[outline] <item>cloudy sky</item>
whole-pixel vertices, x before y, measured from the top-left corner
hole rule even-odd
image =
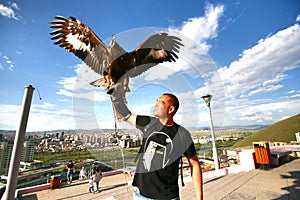
[[[0,50],[0,78],[1,82],[0,115],[0,129],[16,130],[19,124],[24,90],[24,86],[31,85],[35,88],[30,113],[27,130],[32,131],[63,129],[95,129],[114,128],[114,118],[109,96],[100,88],[92,88],[89,83],[99,77],[74,55],[55,45],[51,40],[49,23],[55,15],[74,16],[86,24],[108,45],[112,34],[116,34],[117,42],[128,51],[132,51],[150,34],[163,31],[180,37],[185,45],[180,51],[177,63],[164,63],[156,66],[139,77],[130,80],[131,91],[127,95],[128,105],[133,113],[149,115],[157,97],[164,92],[172,92],[180,98],[181,107],[175,121],[186,126],[200,127],[209,126],[209,117],[207,108],[201,97],[208,93],[213,95],[211,105],[214,124],[220,126],[237,125],[270,124],[300,113],[300,9],[298,0],[216,1],[189,0],[185,1],[125,1],[106,1],[86,0],[84,5],[81,1],[59,0],[45,1],[32,0],[24,1],[0,1],[0,23],[1,27]],[[121,122],[120,127],[126,127]]]

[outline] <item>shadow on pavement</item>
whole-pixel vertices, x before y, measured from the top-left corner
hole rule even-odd
[[[275,200],[286,200],[284,199],[293,200],[298,200],[300,197],[300,171],[292,171],[288,173],[290,174],[288,175],[281,175],[282,180],[283,179],[286,179],[288,181],[293,181],[293,184],[287,187],[280,188],[283,190],[285,190],[289,193],[284,195],[283,195]]]

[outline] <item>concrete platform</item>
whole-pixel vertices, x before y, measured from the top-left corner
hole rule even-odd
[[[257,169],[246,172],[242,172],[235,174],[231,174],[217,178],[204,180],[204,199],[213,200],[227,199],[234,200],[264,200],[268,199],[287,200],[296,200],[300,199],[300,159],[295,159],[276,168],[271,168],[267,171]],[[104,200],[132,200],[132,186],[125,183],[131,180],[123,174],[118,174],[112,176],[104,177],[101,182],[101,192],[94,194],[88,192],[88,181],[76,181],[70,185],[62,184],[60,188],[51,190],[51,189],[44,190],[37,192],[22,195],[19,199],[22,200],[47,200],[49,199],[64,200],[99,199]],[[189,200],[194,199],[194,188],[192,182],[185,182],[186,186],[182,187],[180,185],[180,196],[182,200]]]

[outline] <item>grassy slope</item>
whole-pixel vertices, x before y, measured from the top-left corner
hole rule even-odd
[[[300,132],[300,114],[294,116],[281,121],[274,124],[265,128],[238,142],[233,146],[233,148],[237,148],[241,147],[252,146],[252,142],[266,141],[275,142],[286,142],[295,141],[296,139],[295,134],[296,132]]]

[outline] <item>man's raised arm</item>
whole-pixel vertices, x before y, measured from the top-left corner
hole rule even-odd
[[[121,121],[125,121],[131,125],[134,126],[136,125],[136,121],[137,115],[131,113],[127,106],[126,93],[127,86],[124,86],[124,81],[121,81],[117,83],[115,88],[111,95],[111,99],[113,106],[115,114],[115,116],[121,123]]]

